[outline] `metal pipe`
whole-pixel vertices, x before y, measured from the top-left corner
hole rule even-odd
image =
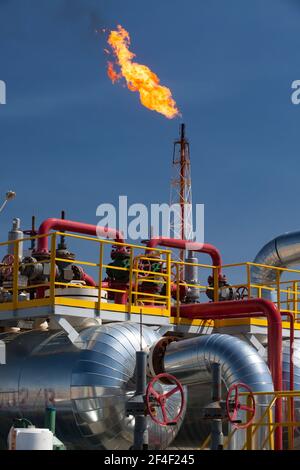
[[[217,266],[218,268],[219,276],[221,273],[222,259],[221,254],[218,249],[214,246],[210,244],[193,242],[186,240],[177,239],[171,238],[161,237],[159,238],[153,238],[148,241],[147,244],[148,247],[153,248],[157,247],[158,245],[161,246],[186,250],[204,253],[209,255],[211,258],[213,266]]]
[[[261,249],[254,259],[254,263],[274,267],[285,268],[300,263],[300,231],[296,232],[291,232],[280,235],[269,242]],[[251,266],[251,284],[258,284],[263,285],[274,284],[276,281],[276,276],[279,271],[260,266]],[[263,289],[262,292],[264,298],[270,298],[271,294],[269,290]],[[282,272],[279,272],[279,276],[281,276]]]
[[[220,364],[216,362],[212,364],[212,400],[213,402],[220,401],[221,399],[221,371]]]
[[[12,227],[8,234],[8,240],[11,241],[16,240],[20,240],[24,237],[23,232],[20,228],[20,223],[21,223],[19,218],[14,218],[13,220]],[[18,243],[19,249],[18,247],[19,256],[20,260],[23,256],[23,243],[22,241]],[[7,246],[7,250],[8,254],[14,254],[14,243],[12,243]]]
[[[198,265],[197,267],[198,260],[197,258],[193,256],[193,251],[189,250],[187,258],[185,260],[186,263],[185,268],[185,281],[189,284],[198,284]],[[189,287],[188,289],[186,302],[190,303],[197,302],[199,299],[199,288]]]
[[[41,224],[39,228],[38,235],[44,235],[48,234],[52,230],[59,230],[72,232],[95,236],[103,236],[114,239],[114,240],[119,242],[124,243],[124,239],[122,234],[120,231],[107,227],[98,226],[69,220],[52,218],[48,218]],[[48,241],[48,237],[38,238],[38,247],[37,251],[40,253],[49,253]]]
[[[164,371],[174,375],[184,384],[196,384],[207,383],[211,381],[211,372],[214,372],[214,379],[220,382],[219,371],[214,370],[214,363],[219,364],[222,381],[228,390],[235,383],[245,383],[255,392],[272,392],[274,388],[272,378],[269,370],[263,358],[248,344],[238,338],[223,334],[213,334],[211,335],[204,335],[193,338],[170,343],[167,347],[163,360]],[[260,394],[257,398],[258,409],[263,412],[269,401],[268,397]],[[220,393],[216,389],[213,394],[217,397]],[[216,437],[218,437],[218,430],[216,425]]]
[[[60,241],[58,247],[58,249],[62,250],[66,250],[67,246],[66,248],[65,236],[63,235],[60,236]],[[65,212],[63,209],[61,212],[61,219],[64,220],[65,220]]]
[[[222,420],[218,418],[219,419],[212,419],[211,426],[211,450],[223,450],[224,438],[223,433]],[[211,364],[212,376],[212,402],[220,402],[221,398],[221,366],[219,362],[215,362]]]
[[[45,419],[45,428],[49,429],[53,434],[54,435],[55,435],[56,427],[56,411],[55,407],[51,406],[47,406],[46,408]]]
[[[268,321],[268,362],[273,379],[275,391],[282,391],[282,326],[281,315],[276,306],[270,301],[263,299],[248,299],[250,300],[215,302],[204,304],[186,304],[180,306],[180,317],[192,319],[216,319],[241,318],[266,316]],[[275,418],[276,422],[282,422],[282,404],[281,399],[277,399],[275,407]],[[282,449],[282,428],[278,427],[275,432],[276,449]],[[175,317],[177,312],[176,307],[172,307],[171,315]]]
[[[64,442],[69,449],[127,450],[132,443],[134,423],[134,418],[126,415],[126,403],[134,394],[136,387],[135,381],[136,351],[140,351],[140,324],[132,322],[114,322],[114,323],[89,327],[82,330],[73,345],[65,331],[44,331],[34,330],[18,335],[1,333],[0,338],[6,342],[7,352],[7,364],[0,367],[1,392],[0,397],[0,447],[5,449],[8,433],[13,419],[17,416],[26,416],[38,427],[44,427],[45,406],[52,406],[56,408],[57,425],[56,430],[57,437]],[[161,427],[148,418],[149,447],[154,450],[168,448],[177,435],[184,418],[184,412],[178,423],[174,426]],[[142,347],[145,351],[162,336],[147,325],[143,325],[142,336]],[[173,394],[169,399],[171,408],[176,413],[180,408],[180,394]],[[171,390],[168,385],[161,384],[163,393]]]
[[[144,450],[148,448],[148,436],[147,417],[145,414],[144,406],[143,406],[140,413],[135,413],[134,441],[133,450]],[[136,390],[135,395],[139,396],[143,399],[146,394],[147,382],[147,353],[144,351],[136,351]]]

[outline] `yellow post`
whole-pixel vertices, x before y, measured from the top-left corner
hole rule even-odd
[[[267,411],[268,419],[269,438],[269,450],[274,450],[274,438],[275,424],[273,421],[273,415],[272,408],[273,407],[269,406]]]
[[[287,305],[286,309],[289,311],[290,311],[290,304],[291,298],[290,294],[291,292],[291,288],[289,287],[287,287],[286,297],[287,301],[286,303]]]
[[[133,274],[133,267],[134,255],[133,257],[134,248],[130,247],[130,257],[129,276],[129,284],[128,303],[128,313],[131,314],[132,298],[132,292]]]
[[[280,272],[278,269],[276,272],[276,280],[277,296],[277,306],[279,311],[281,307],[281,301],[280,296],[281,298],[280,285]]]
[[[133,280],[135,288],[134,291],[134,305],[137,306],[138,304],[138,292],[139,284],[138,280],[139,278],[138,274],[140,274],[136,271],[138,271],[138,259],[139,259],[138,257],[134,259],[134,273]]]
[[[258,288],[258,297],[261,298],[262,296],[262,288],[260,285]]]
[[[294,281],[293,292],[294,290],[294,306],[295,318],[297,321],[298,309],[298,282],[296,281]]]
[[[18,277],[19,271],[19,242],[17,239],[14,243],[14,253],[13,274],[13,308],[17,310],[18,304],[18,281],[19,275]]]
[[[286,396],[287,402],[287,407],[288,425],[288,450],[293,450],[293,427],[291,423],[293,422],[292,412],[291,401],[292,397],[288,396],[287,398]]]
[[[219,284],[218,273],[218,269],[217,267],[213,267],[214,286],[214,302],[218,302],[219,298]]]
[[[180,316],[180,275],[178,267],[180,265],[176,264],[175,263],[176,271],[176,315],[177,321],[179,320]]]
[[[171,313],[171,253],[169,252],[166,253],[167,266],[167,270],[166,289],[166,294],[167,298],[166,301],[166,306],[170,317]]]
[[[50,277],[49,281],[50,285],[50,301],[53,306],[55,302],[55,287],[56,267],[56,232],[55,232],[51,234],[51,243],[50,264]]]
[[[248,450],[252,450],[252,435],[253,437],[252,425],[250,425],[247,427],[246,434],[246,443],[247,441],[246,448]],[[252,403],[251,398],[249,393],[247,396],[247,406],[250,408],[252,408]],[[250,413],[251,412],[247,411],[247,422],[250,418]]]
[[[248,298],[249,300],[252,296],[251,295],[251,273],[250,269],[251,269],[250,265],[247,263],[246,267],[247,271],[247,284],[248,294]]]
[[[102,274],[103,268],[103,244],[100,240],[100,246],[99,261],[98,280],[98,300],[97,304],[98,316],[100,316],[101,306],[101,296],[102,288],[103,272]]]

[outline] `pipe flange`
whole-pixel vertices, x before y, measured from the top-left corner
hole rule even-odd
[[[163,361],[165,354],[166,349],[170,343],[174,342],[179,340],[179,338],[175,336],[164,336],[151,346],[148,356],[147,367],[147,372],[150,377],[154,377],[160,374],[165,372],[164,369]],[[166,384],[170,384],[167,378],[162,380]]]
[[[42,251],[33,251],[33,255],[36,259],[37,261],[44,260],[49,260],[51,256],[51,255],[48,251],[44,250]]]
[[[73,274],[74,277],[72,278],[75,280],[83,280],[84,276],[84,271],[82,267],[77,265],[71,265],[71,267]]]

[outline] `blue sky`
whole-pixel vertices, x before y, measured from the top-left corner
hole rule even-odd
[[[300,158],[299,139],[300,106],[293,106],[290,99],[292,81],[300,78],[299,30],[300,5],[297,0],[197,0],[153,0],[149,2],[128,0],[0,0],[0,79],[7,82],[7,106],[0,106],[1,194],[11,188],[17,191],[17,199],[10,204],[0,218],[0,229],[4,240],[11,217],[21,216],[23,227],[29,228],[31,215],[35,214],[40,222],[48,216],[59,216],[61,208],[66,210],[68,218],[96,223],[96,207],[103,202],[117,203],[118,195],[127,194],[130,203],[168,202],[173,141],[178,135],[179,119],[170,120],[141,106],[137,95],[118,85],[113,86],[106,75],[105,41],[103,36],[95,33],[95,28],[113,28],[119,23],[130,32],[133,50],[139,62],[147,64],[158,74],[163,84],[170,87],[183,116],[191,146],[193,193],[194,203],[205,203],[205,239],[221,248],[225,262],[250,261],[265,242],[282,232],[299,229],[298,207]]]

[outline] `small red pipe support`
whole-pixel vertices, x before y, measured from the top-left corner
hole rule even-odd
[[[52,218],[48,218],[41,224],[39,228],[38,235],[44,235],[48,234],[51,230],[55,230],[66,231],[88,235],[110,238],[118,242],[124,243],[124,239],[122,234],[117,230],[111,228],[88,224],[69,220]],[[38,245],[37,252],[42,253],[49,253],[48,242],[48,237],[44,236],[44,237],[38,239]]]
[[[157,246],[161,246],[180,249],[181,251],[186,249],[190,251],[199,252],[207,254],[211,257],[212,262],[213,266],[217,266],[219,275],[221,274],[222,268],[222,259],[220,251],[214,246],[210,244],[204,243],[191,242],[186,240],[170,238],[162,237],[158,238],[152,238],[147,242],[147,246],[151,248],[156,248]]]
[[[202,304],[186,304],[180,306],[180,317],[192,319],[212,319],[217,320],[222,319],[255,317],[266,316],[268,321],[268,363],[272,375],[275,391],[282,391],[282,325],[281,314],[273,302],[259,298],[240,301],[232,301],[214,302]],[[282,400],[278,398],[275,405],[275,422],[282,423]],[[275,446],[276,450],[282,450],[282,428],[280,425],[275,431]],[[177,307],[172,307],[171,315],[176,317],[177,313]]]

